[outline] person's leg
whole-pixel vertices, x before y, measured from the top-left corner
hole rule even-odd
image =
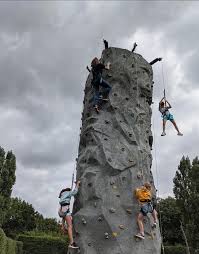
[[[154,222],[154,224],[156,224],[158,219],[157,216],[157,212],[154,208],[152,214],[152,215]]]
[[[178,135],[182,135],[182,134],[179,130],[177,125],[174,119],[170,119],[170,120],[174,126],[176,130],[178,133]]]
[[[139,227],[140,234],[144,236],[144,231],[143,220],[144,216],[140,211],[137,218],[138,227]]]
[[[109,93],[110,93],[111,89],[111,87],[108,82],[103,79],[102,78],[100,85],[101,86],[104,88],[104,92],[106,95],[107,97]]]
[[[71,215],[67,215],[65,218],[67,225],[68,231],[69,243],[70,245],[73,244],[73,239],[72,224],[72,216]]]
[[[163,131],[161,135],[161,136],[165,136],[166,134],[165,130],[166,126],[166,123],[167,121],[164,117],[162,122],[163,126]]]

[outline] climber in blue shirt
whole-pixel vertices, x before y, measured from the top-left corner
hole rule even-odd
[[[80,182],[79,180],[76,184],[76,186],[73,191],[69,188],[62,189],[59,195],[60,201],[59,200],[60,208],[58,212],[59,215],[62,219],[62,230],[65,231],[65,222],[67,225],[68,234],[69,240],[69,248],[79,248],[75,243],[73,239],[72,226],[72,217],[70,211],[70,204],[71,198],[77,194],[79,188]]]
[[[165,136],[166,134],[165,129],[167,120],[170,120],[174,126],[177,131],[177,135],[182,136],[184,135],[179,131],[179,130],[177,125],[172,114],[169,111],[170,108],[172,108],[170,104],[165,98],[164,96],[159,103],[159,110],[162,115],[163,123],[163,131],[161,135],[161,136]]]

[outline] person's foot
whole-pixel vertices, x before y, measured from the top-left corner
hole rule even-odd
[[[145,238],[144,234],[140,233],[136,234],[135,236],[141,239],[145,239]]]
[[[161,136],[165,136],[166,134],[166,132],[164,130],[161,135]]]
[[[79,248],[74,241],[71,245],[70,243],[68,247],[70,248],[77,249]]]
[[[152,226],[153,230],[154,229],[157,227],[157,223],[155,221]]]
[[[178,132],[177,134],[178,136],[182,136],[184,135],[180,132]]]
[[[96,112],[99,113],[100,112],[99,109],[98,105],[94,105],[96,106],[94,107]]]

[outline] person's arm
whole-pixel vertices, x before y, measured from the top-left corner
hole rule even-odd
[[[173,107],[171,105],[167,100],[165,101],[168,105],[168,107],[167,108],[169,109]]]
[[[160,111],[161,105],[160,107],[161,101],[162,103],[165,99],[165,97],[164,97],[160,100],[159,105],[159,111],[162,112]]]
[[[74,189],[74,191],[73,189],[70,193],[70,196],[73,196],[77,194],[80,184],[80,181],[77,181],[77,183]]]
[[[155,64],[157,62],[162,60],[162,58],[157,58],[155,59],[148,64],[152,65]]]
[[[107,70],[111,69],[110,68],[111,63],[109,62],[105,65],[105,69]]]
[[[86,67],[89,72],[91,72],[90,68],[88,66]]]

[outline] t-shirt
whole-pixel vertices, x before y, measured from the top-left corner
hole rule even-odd
[[[77,185],[73,191],[64,191],[61,195],[59,203],[62,205],[63,204],[70,204],[71,197],[77,194],[78,190]]]
[[[170,114],[169,109],[171,107],[159,107],[159,111],[163,114],[161,115],[169,115]]]
[[[150,190],[148,190],[144,185],[143,187],[136,189],[135,194],[138,200],[141,201],[147,200],[151,200],[152,196],[152,194]]]

